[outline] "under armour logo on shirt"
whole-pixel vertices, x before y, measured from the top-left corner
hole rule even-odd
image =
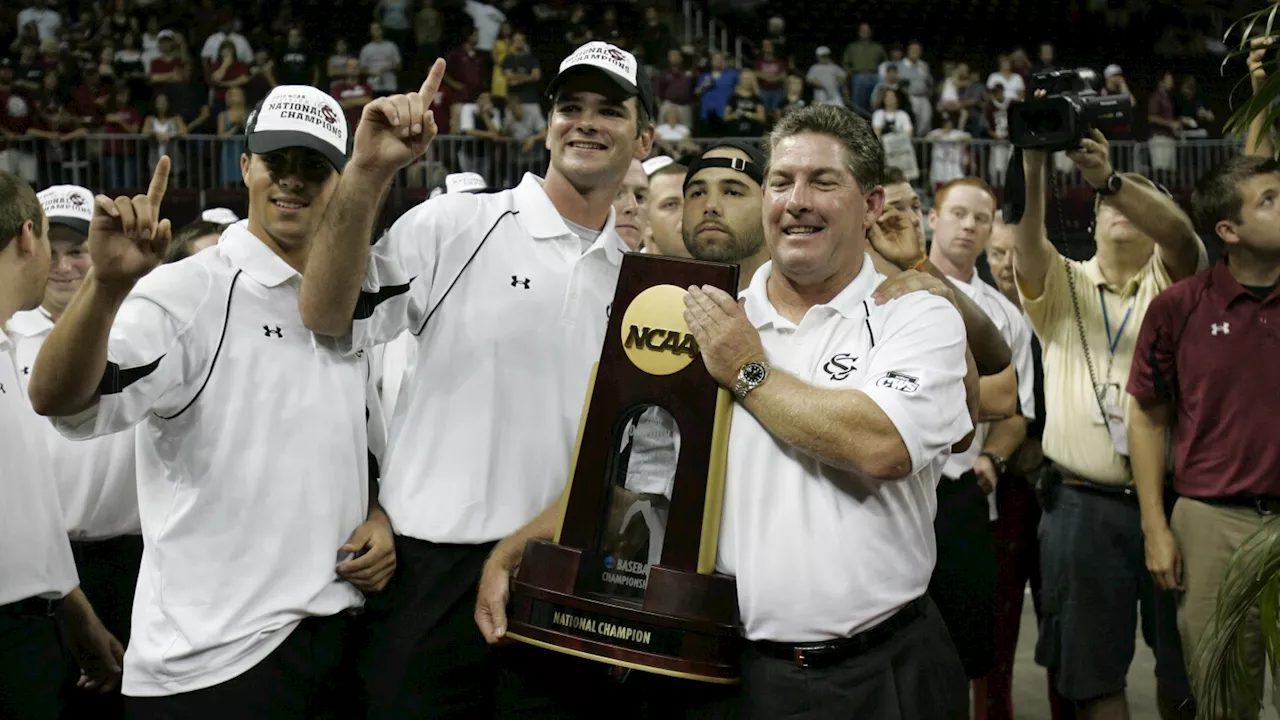
[[[3,384],[0,384],[0,394],[7,394]]]
[[[517,287],[522,285],[524,289],[530,289],[530,279],[528,278],[521,279],[514,275],[513,274],[511,281],[511,287]]]
[[[28,367],[24,367],[22,371],[24,376],[30,374],[30,368]]]
[[[1211,325],[1211,333],[1213,336],[1229,334],[1230,330],[1230,324],[1225,322],[1220,324],[1215,323]]]
[[[282,331],[280,327],[271,328],[270,326],[264,325],[263,328],[265,332],[265,337],[273,337],[282,338]]]

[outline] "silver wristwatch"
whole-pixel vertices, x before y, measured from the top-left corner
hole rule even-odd
[[[758,387],[767,379],[769,372],[769,366],[762,362],[749,362],[742,366],[739,371],[732,392],[739,401],[743,400],[748,393]]]

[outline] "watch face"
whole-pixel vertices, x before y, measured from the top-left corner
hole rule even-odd
[[[766,371],[763,365],[759,363],[749,363],[742,368],[742,375],[745,382],[752,384],[756,384],[761,382],[765,379]]]

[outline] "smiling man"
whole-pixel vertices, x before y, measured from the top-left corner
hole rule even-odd
[[[137,501],[134,431],[130,430],[83,443],[67,440],[48,423],[42,423],[44,447],[50,458],[82,591],[88,597],[107,629],[125,646],[129,644],[131,608],[143,549]],[[86,244],[95,196],[84,187],[64,185],[48,188],[37,195],[50,225],[51,265],[42,305],[35,310],[15,314],[9,324],[25,386],[39,351],[92,267]],[[124,718],[123,700],[118,691],[107,695],[80,690],[68,697],[68,715],[109,718]]]
[[[371,188],[386,192],[398,170],[426,150],[436,130],[429,108],[414,104],[385,129],[379,162],[353,169],[333,203],[330,225],[316,244],[301,291],[302,316],[310,328],[368,349],[409,330],[417,340],[416,367],[400,395],[381,498],[394,524],[400,571],[385,595],[369,604],[360,671],[371,718],[488,717],[495,711],[498,665],[511,691],[499,712],[507,716],[598,717],[609,684],[574,679],[603,676],[605,666],[521,645],[491,653],[472,618],[483,563],[496,543],[550,507],[565,487],[592,364],[599,358],[623,254],[628,248],[618,233],[614,202],[634,161],[647,155],[653,142],[653,97],[647,76],[633,55],[607,43],[591,41],[565,59],[547,91],[552,103],[546,140],[551,162],[545,179],[527,173],[517,188],[490,194],[445,194],[408,211],[374,244],[368,243],[377,210],[368,200]]]
[[[649,179],[640,160],[633,159],[613,203],[616,221],[616,230],[630,251],[639,251],[649,233],[649,222],[648,204],[650,188]]]
[[[215,247],[161,267],[170,237],[170,222],[159,217],[171,165],[161,157],[147,196],[96,199],[88,243],[94,266],[43,345],[32,372],[31,403],[69,438],[86,440],[142,426],[137,443],[138,501],[145,546],[134,605],[134,632],[125,656],[123,693],[130,718],[328,717],[337,704],[348,614],[384,585],[396,566],[390,526],[371,493],[374,443],[367,441],[366,417],[375,433],[381,413],[369,388],[368,358],[343,354],[305,330],[298,313],[299,276],[351,152],[350,134],[337,101],[313,87],[276,86],[249,117],[241,169],[249,198],[248,220],[228,227]],[[367,106],[365,117],[397,99],[387,97]]]

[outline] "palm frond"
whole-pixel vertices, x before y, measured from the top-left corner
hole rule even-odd
[[[1208,628],[1195,651],[1194,678],[1198,717],[1215,720],[1223,718],[1256,717],[1262,707],[1263,694],[1254,681],[1255,668],[1247,654],[1246,625],[1257,612],[1261,617],[1261,631],[1267,659],[1274,671],[1280,663],[1280,521],[1273,519],[1265,523],[1241,545],[1229,564],[1218,593],[1216,608]]]
[[[1224,134],[1241,136],[1247,133],[1249,127],[1254,120],[1265,113],[1270,123],[1277,119],[1273,112],[1276,100],[1280,95],[1280,63],[1273,59],[1263,63],[1268,76],[1257,92],[1253,92],[1251,80],[1247,70],[1233,88],[1229,100],[1232,113],[1224,124]],[[1251,13],[1232,24],[1225,33],[1223,42],[1231,49],[1223,60],[1221,71],[1224,75],[1241,64],[1251,51],[1251,43],[1255,38],[1270,37],[1276,50],[1280,49],[1280,2],[1273,2],[1271,6]],[[1236,98],[1242,84],[1247,99],[1237,106]]]

